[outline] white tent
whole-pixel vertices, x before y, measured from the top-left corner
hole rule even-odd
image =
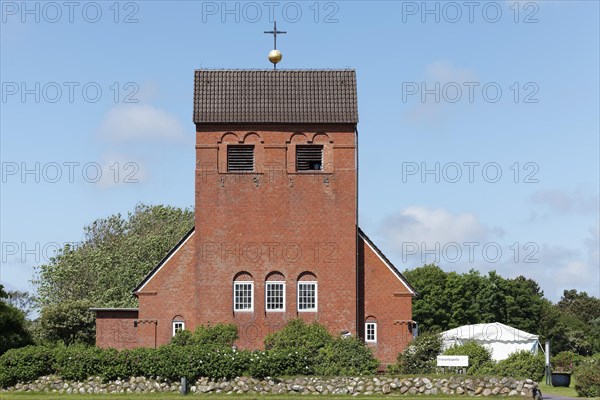
[[[531,352],[537,354],[539,342],[537,336],[500,323],[495,323],[467,325],[446,331],[441,333],[443,341],[442,349],[445,350],[455,345],[460,345],[472,340],[482,345],[492,351],[492,359],[496,361],[506,359],[511,353],[522,350],[526,350]]]

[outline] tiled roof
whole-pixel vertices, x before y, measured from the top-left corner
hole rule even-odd
[[[358,123],[356,79],[355,70],[195,70],[194,108],[194,123]]]

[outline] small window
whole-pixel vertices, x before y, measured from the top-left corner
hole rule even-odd
[[[179,332],[184,330],[185,328],[185,322],[181,321],[174,321],[173,324],[173,336],[174,336]]]
[[[377,323],[375,322],[367,322],[365,325],[365,341],[368,343],[376,343],[377,341]]]
[[[317,282],[307,282],[303,281],[298,283],[298,300],[297,298],[298,310],[299,312],[308,311],[317,311]]]
[[[266,311],[285,311],[285,282],[266,282]]]
[[[253,311],[253,282],[241,281],[243,282],[234,282],[234,311]]]
[[[254,145],[227,145],[227,172],[254,172]]]
[[[296,171],[321,171],[323,168],[323,145],[300,145],[296,147]]]

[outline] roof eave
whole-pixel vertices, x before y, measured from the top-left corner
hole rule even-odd
[[[378,254],[391,268],[401,281],[408,287],[410,291],[412,291],[411,295],[414,297],[419,297],[420,295],[412,285],[408,281],[403,275],[391,262],[384,254],[374,243],[364,232],[360,227],[357,227],[359,234]]]
[[[296,125],[300,124],[307,125],[337,125],[341,124],[345,125],[347,124],[354,125],[358,125],[358,120],[354,121],[329,121],[325,122],[321,121],[288,121],[290,120],[282,121],[234,121],[236,120],[219,121],[194,120],[194,124],[202,125],[221,124],[245,124],[274,125]]]
[[[132,290],[132,294],[137,297],[137,294],[143,287],[154,275],[160,268],[179,248],[189,237],[195,230],[195,226],[194,225],[183,237],[169,252],[145,277],[136,287],[136,288]]]

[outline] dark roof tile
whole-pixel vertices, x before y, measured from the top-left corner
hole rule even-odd
[[[355,70],[195,70],[194,108],[194,123],[358,123],[358,117],[356,87],[356,75]]]

